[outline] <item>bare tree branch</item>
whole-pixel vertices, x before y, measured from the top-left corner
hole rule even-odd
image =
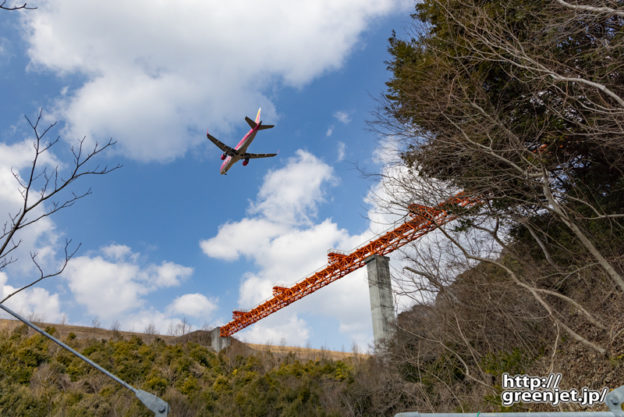
[[[69,195],[63,194],[81,177],[96,175],[104,175],[119,169],[121,165],[108,166],[89,168],[90,162],[97,156],[116,143],[112,139],[102,145],[95,143],[89,150],[85,150],[85,138],[81,139],[76,147],[71,147],[73,159],[67,174],[62,174],[60,166],[56,166],[51,173],[45,165],[41,162],[41,158],[60,142],[59,136],[49,142],[45,139],[57,123],[52,123],[44,128],[39,127],[42,120],[42,110],[38,114],[34,121],[26,116],[27,121],[34,134],[33,149],[34,155],[25,179],[23,179],[16,170],[12,168],[12,173],[23,201],[21,209],[15,213],[9,215],[9,222],[5,223],[3,231],[0,237],[0,271],[18,260],[10,256],[18,249],[22,241],[15,238],[20,231],[64,209],[72,206],[79,200],[91,194],[91,189],[77,193],[72,191]],[[32,282],[5,296],[1,303],[22,291],[48,278],[57,276],[63,272],[71,258],[75,255],[80,246],[70,249],[71,240],[67,240],[64,249],[64,258],[59,267],[52,272],[45,272],[37,258],[37,253],[31,253],[31,261],[39,273],[39,277]]]
[[[0,4],[0,9],[3,10],[11,11],[20,10],[32,10],[37,9],[36,7],[32,7],[28,6],[26,2],[21,5],[17,6],[6,6],[7,1],[3,0]]]
[[[614,9],[607,7],[599,7],[583,5],[569,3],[563,0],[555,0],[560,4],[571,9],[588,11],[597,13],[616,14],[614,15],[624,16],[624,11],[619,11],[621,10]]]

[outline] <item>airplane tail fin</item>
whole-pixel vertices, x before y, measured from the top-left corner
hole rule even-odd
[[[245,119],[246,121],[253,130],[257,125],[257,123],[252,120],[248,117],[246,115]]]
[[[263,130],[272,128],[275,125],[262,125],[260,119],[261,108],[259,108],[255,121],[251,120],[249,117],[245,117],[246,122],[247,122],[252,129],[256,128],[256,126],[260,125],[257,130]]]

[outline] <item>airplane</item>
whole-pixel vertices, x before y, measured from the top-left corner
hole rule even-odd
[[[262,125],[260,119],[261,109],[259,108],[255,121],[251,120],[249,117],[245,117],[246,122],[248,123],[251,129],[242,139],[234,149],[226,145],[207,132],[207,138],[223,151],[220,159],[224,161],[220,168],[220,174],[225,175],[230,168],[238,161],[242,159],[243,160],[242,165],[245,166],[248,164],[250,159],[274,157],[278,153],[266,154],[261,154],[247,153],[247,149],[254,139],[258,131],[268,129],[274,127],[274,125]]]

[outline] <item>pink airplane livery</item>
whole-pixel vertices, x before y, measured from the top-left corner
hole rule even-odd
[[[242,159],[244,167],[248,164],[250,159],[259,158],[264,158],[273,157],[277,155],[276,153],[268,154],[261,154],[247,153],[247,149],[254,139],[258,131],[275,127],[272,125],[262,125],[260,118],[261,109],[259,109],[256,117],[255,122],[248,117],[245,117],[246,122],[250,125],[251,129],[241,140],[235,148],[232,148],[226,145],[211,135],[207,131],[207,138],[223,151],[220,159],[224,161],[220,168],[220,173],[225,174],[238,161]]]

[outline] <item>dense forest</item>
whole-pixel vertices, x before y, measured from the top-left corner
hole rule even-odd
[[[369,359],[304,361],[295,357],[229,350],[217,354],[195,342],[168,344],[161,340],[145,343],[141,339],[83,340],[68,338],[68,343],[138,387],[161,396],[171,404],[173,416],[216,415],[283,416],[308,415],[363,416],[392,415],[403,410],[471,412],[501,410],[577,410],[580,405],[520,404],[505,409],[501,403],[501,374],[544,375],[562,373],[561,388],[616,388],[624,383],[624,236],[624,3],[620,0],[425,0],[415,5],[413,37],[405,39],[394,34],[389,40],[390,78],[374,127],[397,142],[403,156],[394,176],[385,179],[389,188],[383,203],[386,210],[404,213],[411,202],[434,206],[460,190],[479,203],[468,209],[453,208],[458,220],[443,227],[423,244],[405,251],[410,266],[393,278],[398,289],[418,301],[413,308],[399,315],[396,337]],[[151,415],[131,394],[42,338],[21,328],[0,335],[0,414],[12,416]]]

